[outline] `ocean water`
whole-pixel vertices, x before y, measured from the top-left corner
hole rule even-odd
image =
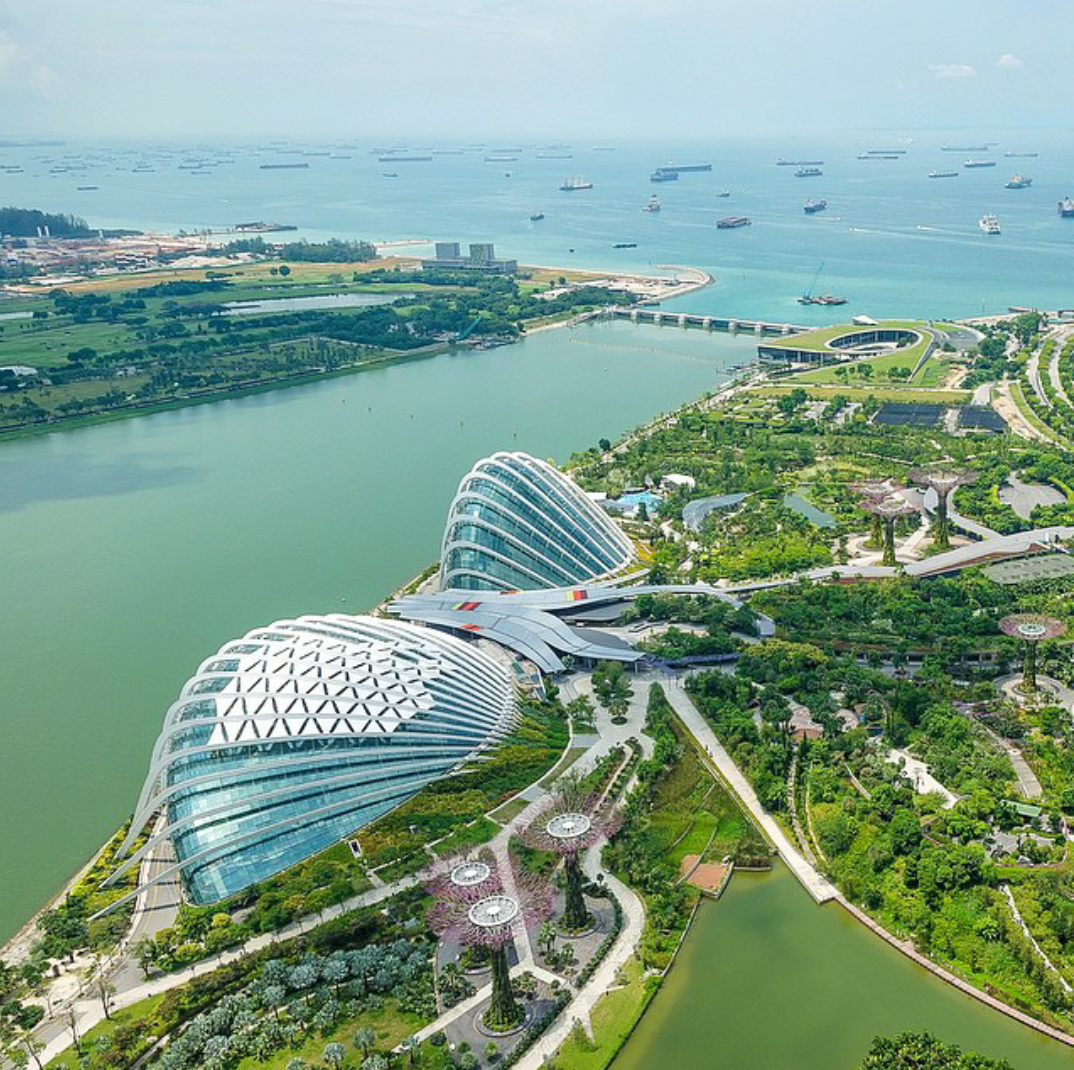
[[[594,151],[595,143],[543,148],[571,159],[540,158],[537,144],[492,142],[457,154],[458,144],[408,146],[434,154],[430,163],[380,162],[371,142],[339,141],[329,145],[284,143],[142,144],[67,143],[61,146],[0,147],[0,166],[22,165],[22,173],[0,172],[3,203],[83,214],[93,225],[165,230],[219,228],[258,219],[297,224],[300,236],[496,241],[498,254],[545,265],[647,271],[666,264],[699,266],[714,274],[717,284],[669,305],[683,310],[819,324],[839,315],[966,317],[1026,304],[1041,308],[1074,305],[1074,220],[1057,216],[1056,202],[1074,191],[1074,144],[1065,132],[933,132],[912,135],[855,133],[818,139],[610,142],[611,151]],[[649,173],[667,162],[712,162],[712,172],[685,174],[675,183],[651,184]],[[820,270],[816,288],[849,298],[842,312],[798,305],[795,298],[811,285]],[[824,160],[821,178],[796,178],[793,167],[776,167],[777,158]],[[749,228],[716,231],[714,221],[724,215],[748,215]],[[859,151],[891,148],[906,150],[897,160],[858,160]],[[976,224],[985,211],[998,215],[1003,234],[987,237]],[[569,193],[558,190],[566,176],[588,178],[594,189]],[[1018,170],[1034,179],[1029,190],[1004,190],[1003,185]],[[801,208],[807,197],[828,199],[828,210],[808,217]],[[942,152],[941,144],[981,145],[994,142],[987,152]],[[965,171],[965,157],[996,159],[997,167]],[[654,191],[663,204],[661,213],[644,214],[640,209]],[[265,163],[308,163],[308,169],[261,170]],[[929,180],[930,169],[955,169],[958,178]],[[1005,158],[1006,151],[1039,151],[1038,158]],[[486,162],[488,154],[518,156],[510,162]],[[202,171],[189,169],[198,160],[211,164]],[[613,249],[621,242],[637,243],[636,249]]]

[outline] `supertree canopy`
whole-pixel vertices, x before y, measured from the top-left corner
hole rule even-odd
[[[911,482],[931,488],[937,494],[937,507],[933,526],[934,534],[934,544],[938,549],[945,550],[950,548],[950,539],[948,513],[950,499],[953,492],[958,486],[976,481],[979,475],[976,471],[941,468],[919,468],[911,470],[909,477]]]
[[[869,480],[851,483],[849,488],[867,501],[879,502],[894,495],[898,488],[895,482],[889,478],[881,480]],[[877,546],[881,545],[883,538],[882,520],[879,514],[873,513],[871,540]]]
[[[564,862],[565,907],[560,925],[568,932],[579,932],[590,927],[592,920],[587,909],[583,891],[585,882],[580,856],[590,847],[613,835],[618,828],[622,817],[616,809],[600,810],[596,799],[586,796],[576,780],[565,778],[556,788],[551,797],[532,822],[521,833],[523,841],[533,847],[560,855]]]
[[[886,566],[896,566],[894,531],[895,521],[900,517],[917,511],[914,506],[898,495],[879,500],[867,499],[859,503],[859,507],[879,518],[883,525],[883,551],[882,564]]]
[[[426,917],[427,923],[432,930],[465,946],[487,948],[490,956],[492,988],[490,1004],[483,1017],[484,1026],[494,1032],[506,1032],[515,1029],[523,1020],[523,1012],[514,995],[510,977],[507,950],[513,939],[515,926],[543,920],[551,914],[550,894],[547,883],[510,873],[505,882],[494,867],[490,854],[477,859],[457,860],[431,879],[427,889],[436,898]]]
[[[1023,642],[1023,672],[1022,691],[1033,694],[1037,689],[1036,670],[1036,646],[1041,641],[1058,637],[1066,632],[1067,626],[1062,620],[1037,614],[1013,614],[1000,620],[999,626],[1005,634]]]

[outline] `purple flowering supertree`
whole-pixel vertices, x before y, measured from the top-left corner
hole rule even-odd
[[[862,496],[866,500],[872,502],[878,502],[895,494],[898,488],[895,482],[891,479],[876,479],[851,483],[849,488]],[[879,548],[883,543],[883,522],[879,514],[873,512],[872,527],[870,541]]]
[[[483,1017],[483,1023],[492,1032],[505,1032],[516,1028],[523,1020],[523,1012],[514,995],[510,977],[507,950],[513,939],[513,928],[518,923],[529,924],[543,920],[551,914],[550,892],[546,883],[510,872],[504,882],[488,854],[485,858],[455,862],[445,872],[434,877],[427,888],[436,899],[426,916],[429,928],[466,946],[487,948],[490,953],[492,989],[490,1004]]]
[[[564,778],[557,786],[550,800],[521,834],[523,841],[532,847],[562,856],[564,867],[565,908],[560,924],[566,932],[580,932],[590,927],[591,920],[585,901],[583,889],[585,883],[580,857],[590,847],[614,835],[621,822],[621,813],[615,808],[599,808],[599,800],[584,793],[577,780]]]

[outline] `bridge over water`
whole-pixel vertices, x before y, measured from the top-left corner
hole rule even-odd
[[[654,308],[622,307],[616,306],[595,313],[598,318],[626,319],[632,322],[734,332],[752,332],[758,335],[773,335],[786,336],[805,332],[813,328],[793,324],[665,311]]]

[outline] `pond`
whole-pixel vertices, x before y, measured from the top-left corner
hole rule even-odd
[[[409,293],[341,293],[296,297],[227,302],[223,304],[227,310],[226,315],[236,315],[315,310],[329,310],[338,308],[363,307],[390,304],[400,299],[413,296]]]
[[[1008,1059],[1016,1070],[1068,1070],[1074,1063],[1074,1051],[1002,1015],[944,983],[879,939],[834,903],[818,908],[786,869],[778,866],[771,874],[735,874],[719,903],[703,903],[678,959],[641,1022],[613,1064],[612,1070],[664,1070],[671,1065],[719,1070],[852,1070],[859,1065],[874,1036],[923,1029],[965,1049]]]

